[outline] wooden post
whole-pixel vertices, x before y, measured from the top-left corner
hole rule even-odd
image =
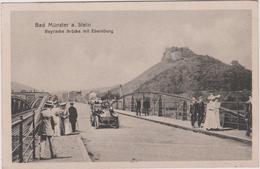
[[[20,119],[21,121],[19,125],[19,161],[20,163],[23,162],[23,116],[20,116]]]

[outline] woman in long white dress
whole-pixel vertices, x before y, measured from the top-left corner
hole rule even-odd
[[[60,129],[61,135],[64,135],[65,134],[65,130],[64,123],[63,113],[66,109],[66,103],[64,102],[65,103],[60,103]]]
[[[219,114],[220,102],[218,102],[218,98],[221,96],[215,96],[211,95],[208,99],[211,101],[207,104],[206,119],[205,117],[204,129],[205,128],[208,130],[215,129],[219,129],[221,128],[220,123]]]
[[[67,108],[64,108],[64,109],[61,114],[62,120],[63,118],[64,128],[64,134],[66,135],[71,133],[71,130],[69,118],[69,113]]]
[[[54,136],[59,136],[61,135],[60,132],[61,134],[60,129],[60,112],[61,114],[60,109],[57,105],[57,101],[55,104],[55,107],[52,109],[53,113],[54,127]]]

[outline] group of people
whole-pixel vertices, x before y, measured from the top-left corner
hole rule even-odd
[[[207,104],[203,102],[203,97],[202,99],[201,95],[197,101],[195,97],[192,98],[191,106],[190,104],[191,123],[192,127],[195,127],[196,120],[199,128],[203,127],[200,125],[203,123],[204,120],[204,124],[203,126],[205,129],[210,130],[214,130],[221,129],[219,114],[220,103],[219,101],[220,95],[214,96],[215,95],[211,95],[207,98],[209,101]]]
[[[150,105],[150,101],[149,97],[145,97],[143,101],[143,112],[145,116],[149,116]],[[136,102],[136,116],[141,116],[141,110],[142,104],[140,99],[137,99]]]
[[[191,123],[192,127],[195,127],[195,123],[197,120],[198,126],[199,127],[201,127],[201,124],[204,119],[205,115],[205,102],[204,104],[203,99],[200,95],[198,102],[194,96],[192,99],[192,101],[190,107],[191,119]]]
[[[221,129],[220,118],[219,112],[221,103],[219,102],[220,96],[221,95],[213,96],[215,95],[211,95],[207,98],[209,102],[206,105],[203,101],[203,97],[202,99],[201,95],[197,101],[193,96],[192,101],[190,106],[191,122],[192,127],[195,127],[196,120],[197,121],[198,127],[201,128],[201,124],[204,122],[203,128],[207,130],[216,130]],[[246,135],[249,137],[252,131],[252,105],[251,101],[252,97],[250,96],[249,95],[249,100],[247,101],[247,105],[245,119],[247,127]]]
[[[40,145],[39,158],[42,159],[44,154],[46,142],[47,140],[49,144],[50,154],[52,159],[56,157],[53,147],[52,142],[52,138],[53,136],[57,136],[66,135],[71,133],[76,132],[77,114],[77,110],[73,105],[73,103],[70,103],[70,107],[68,109],[67,107],[67,103],[58,103],[58,101],[57,100],[53,101],[50,100],[45,103],[44,109],[40,114],[38,133],[40,137]]]

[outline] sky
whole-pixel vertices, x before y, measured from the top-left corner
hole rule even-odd
[[[251,13],[247,10],[205,10],[203,11],[93,11],[34,12],[26,11],[12,12],[11,19],[11,77],[12,81],[19,82],[37,89],[48,91],[63,90],[79,90],[123,84],[134,78],[161,60],[165,49],[172,46],[181,47],[187,47],[198,54],[211,56],[224,62],[229,64],[232,60],[237,60],[246,68],[251,69],[251,50],[252,46],[251,41]],[[44,33],[44,29],[60,29],[47,27],[43,28],[35,27],[35,22],[48,24],[49,22],[58,23],[91,23],[90,29],[102,29],[113,30],[114,34],[108,33],[82,33],[48,34]]]

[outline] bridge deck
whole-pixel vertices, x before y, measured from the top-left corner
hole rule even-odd
[[[116,110],[118,113],[134,117],[141,118],[145,120],[147,120],[175,127],[180,128],[187,130],[191,130],[195,132],[199,132],[204,134],[216,136],[224,138],[227,138],[244,142],[249,143],[251,144],[252,140],[252,138],[245,135],[246,133],[246,131],[245,130],[241,130],[228,128],[224,128],[218,131],[207,131],[206,129],[202,128],[192,128],[191,123],[190,121],[185,121],[172,118],[161,117],[155,116],[138,116],[134,115],[137,113],[133,112],[120,110]]]

